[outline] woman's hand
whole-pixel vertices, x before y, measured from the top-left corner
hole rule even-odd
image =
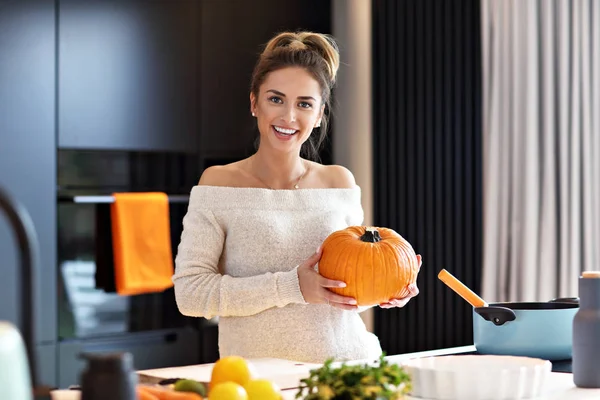
[[[306,302],[310,304],[327,304],[340,309],[349,310],[354,310],[357,308],[355,299],[349,297],[345,297],[332,292],[328,288],[341,288],[347,285],[343,282],[327,279],[321,275],[315,270],[315,266],[321,257],[321,247],[316,252],[299,266],[297,270],[300,287],[303,296]]]
[[[408,286],[409,294],[403,298],[397,299],[390,299],[387,303],[383,303],[379,305],[382,308],[393,308],[397,307],[400,308],[405,306],[409,302],[411,298],[415,297],[419,294],[419,290],[416,284],[412,284]],[[421,255],[416,255],[418,263],[419,270],[422,264],[422,259]]]
[[[379,306],[384,309],[398,307],[400,308],[405,306],[411,299],[419,294],[419,290],[415,283],[408,286],[409,294],[403,298],[397,299],[391,299],[389,302],[380,304]]]

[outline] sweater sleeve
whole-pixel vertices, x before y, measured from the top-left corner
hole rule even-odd
[[[306,304],[300,289],[297,272],[297,266],[288,271],[262,274],[248,277],[235,277],[221,274],[218,267],[219,260],[223,249],[225,234],[214,215],[209,209],[195,207],[189,209],[183,220],[183,230],[175,262],[176,269],[173,278],[176,301],[181,313],[188,316],[210,318],[217,316],[250,316],[274,307],[283,307],[291,303]]]

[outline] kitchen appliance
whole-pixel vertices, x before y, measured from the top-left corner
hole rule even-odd
[[[172,251],[175,255],[182,228],[182,221],[187,208],[189,190],[198,181],[199,167],[196,156],[176,153],[84,150],[71,150],[59,149],[58,154],[58,199],[57,218],[58,270],[59,340],[82,340],[152,331],[177,329],[196,324],[193,320],[182,315],[177,308],[173,288],[160,292],[128,296],[122,296],[116,293],[114,273],[111,220],[112,192],[163,192],[168,194]]]
[[[573,334],[573,319],[579,308],[579,298],[564,298],[556,299],[546,302],[501,302],[489,304],[474,293],[446,270],[441,270],[438,276],[443,282],[473,306],[473,330],[474,344],[479,354],[504,355],[536,357],[553,361],[570,360],[572,356]]]
[[[66,387],[77,384],[85,365],[79,354],[127,352],[133,355],[136,370],[211,362],[218,349],[216,335],[212,334],[213,322],[204,319],[187,317],[179,312],[172,287],[160,292],[151,292],[134,295],[119,295],[116,291],[113,259],[111,205],[114,200],[113,193],[162,192],[168,196],[172,253],[176,255],[182,229],[183,217],[187,211],[189,191],[198,181],[203,165],[196,154],[170,151],[144,151],[117,149],[70,149],[58,148],[57,155],[57,259],[56,265],[58,326],[57,335],[57,386]]]

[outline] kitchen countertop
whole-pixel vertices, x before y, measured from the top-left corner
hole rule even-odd
[[[271,379],[282,387],[285,400],[295,399],[297,385],[302,378],[307,377],[311,369],[318,368],[320,364],[309,364],[277,359],[257,359],[251,360],[261,376]],[[577,388],[573,382],[572,374],[567,372],[553,372],[546,396],[534,400],[575,400],[600,399],[600,389],[587,389]],[[213,363],[199,365],[138,371],[141,381],[154,383],[162,379],[177,378],[189,378],[201,381],[209,381]],[[385,358],[392,363],[398,363],[405,360],[424,357],[476,353],[475,346],[460,347],[388,356]],[[356,360],[345,364],[365,364],[374,360]]]
[[[573,381],[572,373],[566,372],[552,372],[552,376],[550,382],[546,395],[533,400],[575,400],[600,399],[600,389],[584,389],[576,387]],[[405,360],[424,357],[476,353],[475,345],[428,351],[387,356],[386,359],[393,363],[398,363]],[[564,369],[564,362],[553,364],[553,371],[559,371]],[[293,397],[285,397],[285,399],[293,399]],[[411,400],[410,396],[407,400]]]

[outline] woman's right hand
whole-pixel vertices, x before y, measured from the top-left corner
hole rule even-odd
[[[343,282],[327,279],[321,275],[315,270],[315,266],[321,258],[321,247],[316,252],[299,266],[297,270],[300,287],[303,296],[306,302],[310,304],[327,304],[340,309],[349,310],[355,310],[357,307],[355,299],[339,295],[329,290],[328,288],[341,288],[347,285]]]

